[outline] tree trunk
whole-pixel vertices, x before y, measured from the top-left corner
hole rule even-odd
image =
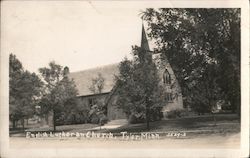
[[[237,114],[239,118],[239,122],[241,123],[241,105],[240,104],[238,105],[237,103]]]
[[[29,119],[27,117],[26,122],[26,126],[28,126],[28,121]]]
[[[45,122],[48,126],[49,124],[49,120],[48,116],[49,118],[48,114],[49,113],[45,114]]]
[[[53,130],[56,131],[56,123],[55,110],[53,108]]]
[[[150,120],[150,114],[149,116],[150,112],[149,114],[149,108],[147,104],[146,107],[146,116],[147,130],[151,129],[150,128],[149,124]]]
[[[218,125],[217,124],[216,118],[214,112],[212,112],[214,122],[214,126]]]
[[[147,130],[151,129],[150,128],[149,123],[149,119],[147,117]]]
[[[24,124],[25,122],[23,117],[21,121],[22,127],[23,132],[24,130],[25,126],[24,128]]]
[[[215,109],[211,104],[211,100],[213,99],[208,98],[208,103],[211,110],[212,116],[213,116],[214,126],[216,126],[216,122],[215,113],[214,115],[215,111]]]
[[[15,129],[16,127],[16,121],[14,120],[12,120],[12,128]]]

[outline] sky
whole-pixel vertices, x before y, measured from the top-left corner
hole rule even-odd
[[[124,5],[117,3],[111,6],[110,3],[90,2],[82,2],[78,1],[70,2],[68,1],[46,2],[22,1],[22,3],[15,2],[6,2],[2,3],[2,23],[1,28],[3,41],[2,44],[2,53],[14,53],[22,63],[24,68],[32,72],[38,72],[38,68],[47,66],[49,62],[53,60],[60,65],[69,67],[71,72],[73,72],[95,67],[119,62],[126,56],[131,58],[131,46],[140,44],[141,37],[142,21],[139,15],[141,11],[145,9],[131,5]]]
[[[147,8],[174,7],[214,7],[232,5],[231,3],[215,2],[208,3],[208,1],[192,3],[184,3],[181,1],[116,1],[63,1],[1,1],[1,57],[4,54],[7,60],[6,54],[14,53],[22,63],[24,68],[32,72],[38,72],[38,68],[47,66],[49,62],[53,60],[60,65],[69,67],[71,72],[79,71],[95,67],[120,62],[126,55],[129,59],[131,55],[131,46],[140,44],[141,36],[142,22],[139,13]]]

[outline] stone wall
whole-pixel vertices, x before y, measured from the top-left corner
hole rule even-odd
[[[107,116],[109,120],[124,119],[126,119],[126,116],[124,112],[116,106],[117,98],[117,96],[116,95],[112,95],[108,103],[107,104]]]
[[[157,67],[159,76],[160,78],[160,82],[159,84],[164,87],[164,90],[167,98],[167,94],[170,93],[171,95],[172,100],[170,100],[166,99],[166,104],[163,108],[162,111],[165,118],[167,114],[170,111],[178,109],[183,109],[183,100],[182,96],[181,89],[174,73],[171,66],[167,60],[162,58],[161,55],[162,54],[154,54],[152,57]],[[163,80],[163,75],[166,70],[170,74],[171,82],[168,84],[164,83]]]

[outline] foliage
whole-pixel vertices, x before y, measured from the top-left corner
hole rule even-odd
[[[188,112],[184,109],[174,109],[176,110],[169,111],[167,114],[167,118],[171,119],[174,118],[179,118],[185,116],[189,115],[188,114]]]
[[[103,104],[104,103],[98,102],[92,106],[89,112],[89,117],[90,123],[98,124],[98,123],[102,125],[103,125],[108,122],[108,119],[104,113]]]
[[[133,122],[143,122],[147,121],[148,122],[157,118],[153,117],[159,113],[160,113],[162,105],[162,97],[163,91],[159,84],[159,80],[156,67],[152,61],[152,57],[150,53],[145,52],[142,48],[135,46],[133,48],[133,52],[134,60],[130,61],[125,58],[120,64],[119,69],[120,73],[116,78],[118,99],[117,100],[118,107],[122,109],[130,120]]]
[[[141,123],[145,122],[145,119],[143,115],[142,114],[142,113],[135,114],[133,113],[128,117],[128,121],[130,124],[134,124]]]
[[[89,112],[89,118],[90,122],[96,124],[100,123],[102,125],[106,123],[107,123],[108,120],[104,113],[104,107],[103,103],[99,101],[95,101],[94,106],[93,104]],[[105,84],[105,80],[101,73],[100,74],[99,72],[97,77],[92,79],[92,84],[89,88],[89,90],[95,94],[101,94]]]
[[[92,79],[92,83],[90,87],[89,86],[89,90],[95,94],[100,93],[102,93],[103,87],[104,89],[104,84],[105,80],[102,75],[103,74],[98,73],[98,76],[97,77]]]
[[[160,52],[162,56],[168,59],[182,88],[184,103],[191,105],[195,109],[207,109],[211,111],[212,107],[218,99],[221,99],[231,103],[231,109],[240,111],[240,28],[240,9],[185,9],[162,8],[158,9],[147,9],[143,14],[143,18],[147,21],[149,28],[149,35],[155,42],[157,46],[156,52]]]
[[[74,103],[73,106],[70,105],[63,108],[64,110],[59,111],[61,112],[57,112],[61,115],[57,118],[57,125],[62,125],[79,124],[83,124],[88,122],[89,120],[89,115],[88,115],[90,110],[89,110],[87,105],[83,105],[83,104],[80,99],[76,99],[77,103]]]
[[[18,60],[14,54],[10,54],[9,59],[9,95],[10,101],[9,99],[10,107],[10,119],[13,124],[14,129],[15,127],[15,122],[19,120],[22,120],[23,126],[24,128],[24,123],[23,119],[26,118],[26,119],[30,117],[35,114],[35,106],[37,103],[39,99],[40,95],[40,90],[42,86],[42,83],[38,76],[34,73],[31,73],[23,68],[22,63]]]
[[[108,119],[106,115],[102,114],[100,117],[100,119],[99,123],[102,125],[106,124],[108,121]]]
[[[54,112],[53,113],[53,118],[54,130],[55,130],[57,123],[61,119],[62,115],[67,115],[75,112],[75,108],[77,105],[77,101],[76,97],[78,92],[77,91],[76,87],[73,80],[70,80],[67,75],[67,73],[69,73],[68,67],[65,67],[63,70],[62,67],[53,61],[49,63],[49,68],[45,67],[44,68],[40,68],[39,71],[41,74],[43,78],[44,84],[44,92],[42,100],[40,104],[42,108],[42,113],[47,113],[50,111]]]

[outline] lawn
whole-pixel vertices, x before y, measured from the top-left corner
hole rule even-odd
[[[73,132],[85,132],[90,130],[95,127],[96,127],[100,126],[96,124],[76,124],[74,125],[66,125],[56,126],[56,131]],[[48,132],[53,131],[53,127],[40,127],[42,128],[37,127],[33,128],[35,127],[31,128],[29,128],[24,131],[22,129],[18,129],[13,131],[10,131],[10,136],[25,136],[25,132]]]
[[[240,127],[239,118],[237,115],[222,114],[218,114],[214,117],[216,117],[216,126],[214,120],[214,119],[212,115],[199,116],[182,118],[168,120],[164,120],[152,122],[150,122],[150,130],[147,130],[146,125],[145,123],[139,124],[131,124],[120,127],[116,129],[108,130],[111,132],[119,132],[123,131],[132,132],[143,132],[147,131],[154,132],[175,131],[183,131],[204,130],[210,130],[219,131],[224,132],[222,131],[228,132],[226,131],[233,132],[238,132],[240,131]]]
[[[174,119],[173,119],[150,122],[150,130],[147,130],[145,123],[137,124],[129,124],[113,129],[108,129],[94,130],[97,132],[105,132],[118,133],[126,131],[130,133],[149,132],[163,132],[176,131],[176,132],[180,131],[189,132],[189,135],[200,133],[198,134],[208,134],[212,133],[221,134],[236,133],[240,132],[240,127],[239,116],[232,114],[216,114],[216,126],[212,115],[197,116]],[[65,125],[56,127],[57,131],[74,132],[80,132],[93,131],[93,127],[97,127],[100,125],[92,124],[79,124],[77,125]],[[28,129],[28,131],[38,132],[47,131],[52,131],[52,128],[34,128],[32,129]],[[23,131],[21,135],[24,135]]]

